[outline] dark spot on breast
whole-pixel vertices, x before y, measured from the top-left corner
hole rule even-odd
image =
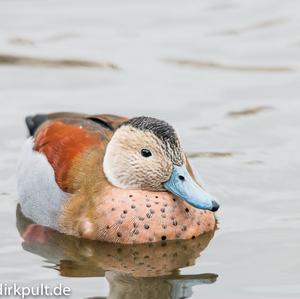
[[[109,229],[111,227],[108,225],[107,224],[106,229]]]
[[[187,230],[187,226],[186,225],[182,225],[181,229],[182,231],[186,231]]]
[[[159,201],[155,201],[155,204],[159,204]]]
[[[164,234],[161,238],[161,240],[166,240],[167,238]]]
[[[124,214],[128,214],[126,213],[129,211],[125,210],[123,212]]]
[[[162,226],[163,229],[166,229],[167,227],[164,223]]]
[[[126,216],[125,214],[121,214],[120,217],[124,219]]]
[[[135,235],[139,234],[139,230],[137,229],[135,229],[134,232]]]
[[[151,207],[151,204],[147,203],[146,206],[146,207],[150,208],[148,207]]]
[[[123,222],[120,218],[117,223],[120,224],[124,223]]]
[[[161,214],[162,219],[163,218],[166,218],[166,215],[165,214]]]
[[[200,225],[201,224],[200,221],[197,221],[197,225]]]
[[[169,205],[166,203],[164,203],[164,207],[167,207]]]
[[[163,214],[165,212],[165,208],[161,208],[160,210]]]
[[[173,220],[173,225],[176,226],[177,226],[177,220]]]
[[[122,237],[122,233],[121,232],[117,232],[117,236],[120,237]]]
[[[174,197],[173,199],[174,203],[176,200]]]
[[[156,212],[152,209],[150,209],[150,213],[153,214]]]
[[[145,258],[143,259],[148,259],[150,257],[147,255],[143,257]]]
[[[151,242],[153,241],[153,238],[151,237],[150,236],[148,240],[150,241],[148,242]]]
[[[187,207],[185,210],[188,214],[189,210]]]
[[[195,236],[192,236],[192,239],[195,239]]]
[[[177,233],[176,236],[176,238],[180,238],[180,233]]]
[[[135,209],[136,206],[135,205],[131,205],[131,208],[134,209]]]
[[[158,198],[158,196],[155,196],[155,198]]]
[[[144,217],[140,216],[137,218],[141,221],[145,220],[144,219]]]
[[[115,208],[114,207],[110,210],[115,211]]]
[[[133,224],[134,229],[135,228],[139,225],[135,222]]]
[[[133,195],[129,195],[129,197],[133,197]]]
[[[145,229],[149,229],[150,226],[147,224],[145,224],[144,227]]]
[[[149,211],[146,215],[147,218],[151,218],[152,216],[152,215]]]

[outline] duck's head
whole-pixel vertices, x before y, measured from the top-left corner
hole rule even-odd
[[[129,120],[124,123],[116,130],[107,146],[104,158],[103,165],[104,172],[109,182],[116,187],[127,189],[134,189],[154,191],[168,191],[197,208],[214,211],[218,210],[219,206],[214,197],[205,191],[197,184],[188,171],[186,158],[181,147],[179,139],[173,127],[164,121],[148,117],[137,117]]]

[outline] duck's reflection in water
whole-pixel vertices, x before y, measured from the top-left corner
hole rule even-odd
[[[193,265],[196,259],[207,246],[214,233],[205,234],[197,238],[190,240],[164,241],[159,243],[132,245],[115,244],[81,239],[65,235],[53,230],[33,223],[23,215],[19,205],[17,211],[17,228],[24,241],[22,245],[25,250],[43,257],[57,269],[62,276],[73,277],[106,277],[110,287],[108,298],[112,299],[141,298],[177,298],[187,298],[192,295],[192,285],[207,284],[215,282],[217,278],[216,274],[209,273],[192,275],[180,275],[179,269]]]

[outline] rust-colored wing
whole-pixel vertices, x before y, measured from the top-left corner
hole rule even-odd
[[[68,115],[56,114],[57,118],[52,115],[48,115],[46,120],[39,125],[35,130],[34,139],[34,150],[44,154],[54,170],[56,182],[64,192],[74,192],[70,179],[70,174],[73,167],[87,152],[98,151],[98,156],[103,157],[106,146],[110,139],[116,127],[123,122],[127,118],[109,115],[98,115],[94,116],[76,115],[72,114]]]

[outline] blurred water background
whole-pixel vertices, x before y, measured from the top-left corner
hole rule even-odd
[[[43,258],[22,249],[22,241],[17,231],[15,214],[17,201],[15,169],[21,146],[27,134],[23,117],[34,113],[60,111],[76,111],[90,113],[111,113],[132,116],[147,115],[165,119],[177,127],[184,147],[207,189],[219,197],[221,205],[218,215],[220,227],[208,247],[194,265],[181,270],[181,275],[195,275],[201,273],[215,273],[219,278],[212,284],[194,284],[184,296],[192,298],[299,298],[300,294],[300,186],[299,182],[300,108],[300,1],[246,0],[159,1],[115,0],[111,1],[47,0],[0,0],[0,258],[0,281],[31,285],[41,281],[50,285],[62,283],[72,288],[72,298],[125,298],[124,294],[109,293],[110,277],[63,277]],[[182,290],[174,288],[166,296],[179,299]]]

